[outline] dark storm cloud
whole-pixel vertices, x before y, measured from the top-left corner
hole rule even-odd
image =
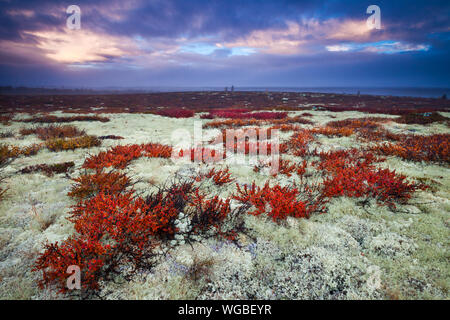
[[[36,83],[78,85],[182,85],[186,83],[198,85],[220,85],[231,82],[242,85],[349,85],[363,81],[370,85],[394,84],[407,85],[449,85],[449,69],[447,61],[450,51],[450,6],[448,1],[292,1],[284,0],[262,1],[167,0],[97,1],[25,1],[0,1],[0,83],[5,84]],[[86,59],[69,66],[67,52],[55,56],[55,45],[67,39],[63,37],[54,39],[52,35],[64,35],[67,15],[64,10],[73,3],[81,7],[82,13],[82,29],[93,33],[92,41],[102,41],[99,46],[114,42],[114,50],[95,52],[96,46],[81,54]],[[373,32],[370,37],[326,38],[336,23],[367,20],[366,8],[373,3],[380,6],[383,30]],[[256,31],[260,42],[266,40],[264,31],[289,30],[293,26],[299,29],[298,33],[275,33],[274,38],[280,37],[280,45],[273,41],[262,47],[256,47],[247,52],[235,43],[251,43],[252,36]],[[347,52],[328,52],[325,48],[330,45],[338,51],[350,48]],[[375,49],[396,48],[388,53],[376,53]],[[88,67],[78,69],[84,62]],[[87,59],[94,52],[94,60]],[[97,62],[91,69],[89,62]],[[54,32],[45,38],[45,32]],[[292,50],[299,47],[303,50]]]
[[[393,32],[398,33],[409,39],[423,39],[430,33],[440,31],[448,31],[449,26],[450,8],[448,1],[358,1],[351,0],[341,1],[291,1],[285,0],[263,1],[245,1],[231,0],[223,1],[205,0],[201,1],[183,0],[121,1],[87,1],[83,0],[73,1],[39,1],[0,1],[1,39],[17,37],[22,30],[40,30],[48,28],[64,28],[66,15],[65,8],[74,3],[82,8],[83,24],[87,27],[114,34],[152,36],[197,36],[221,33],[230,38],[238,37],[255,30],[286,26],[286,21],[302,22],[302,18],[314,17],[319,19],[340,18],[364,19],[366,7],[374,3],[381,7],[383,23],[391,27]],[[25,10],[33,11],[33,16],[27,17],[18,13]]]

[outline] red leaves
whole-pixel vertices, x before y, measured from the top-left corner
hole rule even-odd
[[[204,127],[205,128],[231,127],[240,127],[254,125],[272,124],[276,126],[280,126],[290,124],[313,124],[310,120],[305,119],[300,116],[279,118],[280,116],[269,117],[263,116],[258,116],[261,118],[255,118],[253,115],[256,115],[258,113],[253,113],[251,118],[245,119],[238,118],[222,120],[216,120],[205,124]]]
[[[291,161],[282,159],[280,157],[279,162],[279,171],[272,174],[276,176],[279,172],[279,174],[283,174],[289,177],[290,177],[297,167],[295,163],[294,165]]]
[[[371,153],[363,152],[357,149],[350,149],[327,152],[323,152],[318,154],[322,160],[315,165],[320,169],[331,175],[323,181],[323,187],[322,196],[331,198],[338,196],[375,198],[379,202],[394,206],[394,201],[407,201],[415,190],[424,188],[424,187],[405,181],[406,177],[398,174],[388,169],[381,169],[375,168],[374,163],[380,161]]]
[[[180,108],[172,108],[168,109],[164,109],[156,112],[157,115],[174,118],[189,118],[194,116],[194,111],[186,109]]]
[[[61,291],[66,291],[65,280],[68,276],[65,272],[68,266],[73,265],[79,266],[83,273],[81,278],[84,289],[98,290],[99,281],[108,279],[122,263],[129,262],[133,266],[138,267],[145,263],[145,259],[152,256],[152,249],[157,245],[156,240],[162,236],[169,237],[175,232],[173,223],[179,211],[174,206],[174,193],[167,197],[158,196],[151,199],[134,198],[132,193],[122,193],[106,194],[102,192],[92,198],[81,202],[74,206],[69,220],[74,223],[76,235],[63,242],[61,246],[57,244],[47,245],[45,252],[41,254],[36,262],[34,270],[43,270],[43,278],[40,282],[41,287],[53,283],[58,283]]]
[[[51,125],[49,126],[39,127],[28,129],[24,128],[20,129],[20,135],[25,135],[36,134],[40,140],[46,140],[54,138],[69,138],[81,136],[85,134],[84,130],[80,130],[76,127],[72,125],[59,126]]]
[[[213,118],[219,118],[242,119],[250,119],[265,120],[278,119],[282,119],[287,117],[287,112],[252,112],[252,110],[242,109],[224,109],[222,110],[211,111],[208,116],[204,116],[204,118],[212,119]]]
[[[301,164],[297,164],[296,168],[296,172],[299,177],[302,178],[306,172],[306,167],[307,169],[308,164],[306,160],[304,160]]]
[[[131,268],[129,273],[142,268],[151,268],[156,254],[153,249],[174,238],[175,233],[180,231],[174,225],[181,212],[190,217],[192,229],[188,234],[205,232],[213,228],[217,231],[217,235],[231,239],[235,232],[231,230],[224,232],[221,227],[230,212],[230,199],[222,200],[217,196],[207,200],[191,182],[176,183],[144,198],[136,197],[133,190],[125,191],[130,182],[127,176],[113,171],[109,173],[97,171],[93,174],[79,176],[69,195],[81,199],[73,208],[69,218],[74,225],[75,235],[60,244],[46,245],[46,250],[38,257],[33,271],[43,271],[43,278],[39,283],[41,287],[52,283],[57,284],[62,292],[66,291],[65,281],[69,275],[65,273],[69,265],[78,265],[82,271],[82,288],[91,291],[99,290],[99,282],[108,280],[115,274],[123,272],[120,267],[125,264]],[[220,183],[231,181],[228,170],[210,172],[211,177]],[[161,154],[161,147],[145,149],[147,145],[135,149],[154,154]]]
[[[150,143],[148,144],[136,145],[120,145],[112,148],[105,152],[100,152],[98,155],[92,156],[85,160],[82,168],[100,170],[107,167],[113,167],[119,169],[123,169],[127,166],[129,162],[142,156],[151,157],[169,158],[173,149],[169,146],[162,145],[157,143]]]
[[[328,126],[324,126],[326,127],[320,127],[311,129],[310,132],[314,134],[321,134],[330,137],[336,136],[341,137],[345,136],[346,137],[352,135],[354,131],[353,128],[341,127],[343,128],[336,128]]]
[[[407,160],[418,161],[432,161],[450,163],[450,134],[434,134],[436,135],[424,136],[420,136],[414,135],[401,137],[399,142],[396,144],[389,143],[379,144],[369,149],[384,155],[392,155],[400,157]]]
[[[171,156],[172,151],[172,147],[164,145],[157,143],[147,143],[149,144],[144,144],[140,145],[140,147],[146,157],[155,158],[170,158]]]
[[[206,196],[202,194],[197,190],[196,190],[190,205],[195,207],[195,213],[193,216],[191,221],[193,230],[195,232],[205,232],[209,230],[211,226],[217,229],[220,235],[222,233],[221,226],[224,221],[228,215],[231,211],[230,206],[230,199],[226,199],[225,201],[221,200],[217,195],[210,199],[206,199]]]
[[[93,174],[85,174],[72,180],[76,183],[72,185],[71,190],[68,194],[68,196],[73,197],[80,200],[86,198],[93,196],[100,192],[108,194],[113,194],[122,192],[130,185],[130,181],[128,177],[124,174],[117,172],[111,172],[107,173],[98,171]]]
[[[302,157],[306,155],[308,151],[308,143],[312,141],[314,139],[310,132],[306,130],[302,130],[297,132],[292,135],[287,144],[288,150],[294,154],[296,156],[302,156]]]
[[[66,286],[66,280],[69,275],[66,272],[68,267],[72,265],[79,266],[81,271],[82,289],[96,290],[100,287],[98,282],[104,262],[107,258],[111,256],[110,246],[104,245],[99,242],[77,237],[75,238],[71,237],[59,246],[58,242],[51,244],[45,244],[45,250],[38,258],[32,271],[43,270],[43,277],[38,283],[39,287],[42,288],[51,283],[57,284],[60,292],[65,292],[68,290]]]
[[[226,170],[221,170],[215,171],[214,167],[205,175],[208,179],[212,178],[215,184],[219,186],[234,181],[234,178],[231,178],[231,173],[229,173],[229,168],[224,169]]]
[[[411,197],[412,193],[418,189],[424,189],[426,187],[405,181],[406,177],[402,175],[397,175],[395,172],[388,169],[377,169],[358,166],[351,166],[349,167],[340,167],[336,169],[332,176],[326,179],[323,183],[324,187],[323,196],[328,197],[344,196],[351,197],[369,197],[377,199],[378,202],[384,203],[395,207],[394,201],[406,202]]]
[[[371,153],[363,152],[358,149],[354,148],[352,149],[342,150],[338,150],[326,152],[321,152],[317,155],[321,158],[321,161],[317,163],[313,163],[321,170],[324,170],[330,173],[333,173],[342,168],[352,166],[357,166],[366,168],[371,166],[375,162],[381,161]]]
[[[242,190],[237,183],[237,194],[232,198],[243,203],[248,203],[253,205],[256,209],[248,213],[256,216],[268,211],[268,215],[275,221],[286,219],[289,216],[300,218],[309,217],[311,213],[305,202],[298,200],[299,192],[296,188],[292,189],[288,187],[283,187],[276,185],[271,188],[267,182],[263,188],[257,187],[254,182],[249,189],[246,184]]]
[[[119,169],[124,169],[128,164],[132,160],[137,158],[141,156],[142,149],[141,149],[140,145],[127,145],[125,146],[119,145],[105,152],[100,152],[98,155],[92,156],[86,159],[82,167],[88,169],[93,169],[100,170],[107,167],[113,167]]]

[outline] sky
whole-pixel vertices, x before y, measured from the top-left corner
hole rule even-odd
[[[54,1],[0,0],[0,85],[41,87],[45,86],[84,87],[220,86],[303,87],[339,87],[354,86],[377,87],[450,87],[450,1],[379,0],[361,1],[301,1],[275,0],[271,1],[233,0],[140,0]],[[73,12],[65,12],[71,4],[80,8],[80,29],[75,28]],[[373,11],[367,12],[369,5],[376,5],[380,10],[379,27],[373,24],[375,16]]]

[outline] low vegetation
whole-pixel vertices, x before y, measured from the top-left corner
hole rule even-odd
[[[379,100],[368,99],[367,105],[352,103],[358,98],[342,96],[338,101],[326,95],[320,99],[293,94],[279,95],[270,93],[247,95],[236,92],[209,96],[206,103],[195,93],[176,94],[164,101],[161,93],[156,104],[140,102],[141,106],[111,104],[103,109],[73,103],[79,112],[95,112],[99,115],[52,116],[32,113],[28,120],[8,120],[12,144],[0,144],[0,167],[9,166],[8,179],[0,179],[0,200],[11,189],[11,199],[0,203],[4,212],[1,219],[15,228],[3,227],[0,247],[10,269],[0,269],[0,289],[5,292],[18,285],[9,274],[23,273],[30,288],[27,297],[47,297],[57,291],[65,298],[104,298],[281,299],[313,298],[328,299],[411,297],[447,297],[445,267],[446,220],[445,216],[447,184],[445,175],[449,162],[449,134],[445,132],[446,119],[432,101],[424,101],[424,109],[411,115],[412,105],[405,100],[405,108],[386,109],[387,101],[382,107],[399,117],[357,117],[353,111],[346,119],[345,110],[379,113]],[[173,147],[164,140],[169,129],[163,126],[155,130],[150,143],[140,132],[147,129],[142,122],[155,119],[154,114],[175,118],[190,118],[202,111],[204,133],[217,127],[223,134],[201,148],[185,148],[177,154],[195,162],[184,166],[170,162]],[[278,171],[272,171],[271,159],[262,159],[243,166],[233,166],[222,160],[233,160],[233,153],[241,153],[252,159],[263,149],[270,153],[275,129],[280,131]],[[101,112],[122,113],[125,106],[130,114],[114,118],[114,125],[102,136],[91,136],[72,124],[59,124],[74,121],[108,121]],[[82,291],[69,291],[66,285],[69,265],[77,265],[81,268]],[[367,285],[373,267],[381,270],[380,286],[373,289]],[[237,140],[227,147],[226,128],[238,129]],[[26,146],[23,139],[33,134],[43,142]],[[156,119],[187,128],[190,121]],[[429,135],[411,134],[410,123]],[[36,123],[34,127],[22,129],[17,121]],[[137,130],[133,133],[117,128],[124,123]],[[137,143],[124,145],[123,136],[136,138]],[[259,108],[252,108],[250,102],[266,101]],[[109,147],[95,151],[87,149],[103,145]],[[90,133],[95,123],[82,126]],[[320,114],[322,109],[340,112]],[[24,181],[35,185],[26,190]],[[63,162],[49,164],[53,157]],[[39,172],[45,175],[20,176]],[[48,105],[39,112],[51,111]],[[12,235],[17,229],[25,232]]]
[[[67,173],[75,165],[73,161],[69,161],[71,162],[66,162],[53,164],[49,165],[47,164],[43,164],[28,166],[20,170],[20,173],[25,174],[33,173],[38,172],[42,172],[49,177],[51,177],[55,174]]]

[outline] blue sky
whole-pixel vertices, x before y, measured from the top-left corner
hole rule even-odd
[[[107,1],[23,1],[0,0],[0,85],[99,87],[113,86],[130,87],[163,86],[298,86],[403,86],[450,87],[450,1],[297,1],[277,0],[271,1],[155,0]],[[72,30],[66,27],[66,8],[73,3],[81,8],[81,30]],[[381,9],[381,29],[370,29],[365,22],[369,16],[366,12],[367,6],[376,4]]]

